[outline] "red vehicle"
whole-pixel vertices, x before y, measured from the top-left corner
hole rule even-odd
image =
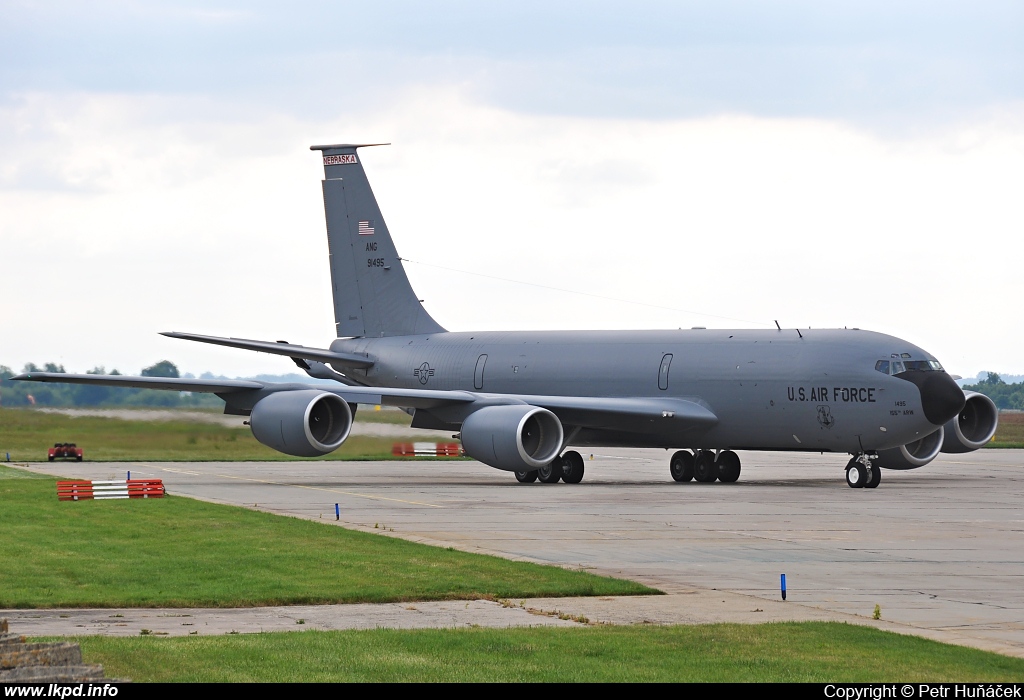
[[[53,462],[55,458],[68,459],[74,459],[81,462],[83,458],[83,452],[82,448],[77,448],[74,443],[56,443],[53,448],[50,448],[48,452],[48,460]]]

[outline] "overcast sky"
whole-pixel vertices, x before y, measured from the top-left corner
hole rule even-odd
[[[364,163],[415,288],[437,320],[452,330],[559,328],[671,328],[680,327],[857,326],[892,334],[928,349],[953,372],[971,377],[983,369],[1024,374],[1021,261],[1024,250],[1024,5],[1017,3],[630,2],[251,3],[5,2],[0,12],[0,364],[57,361],[78,372],[100,365],[129,373],[166,358],[188,371],[239,375],[292,370],[287,359],[165,339],[161,329],[328,345],[333,328],[318,156],[307,149],[313,143],[390,141],[393,146],[364,150]]]

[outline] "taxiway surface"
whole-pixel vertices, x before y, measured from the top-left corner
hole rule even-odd
[[[906,472],[885,471],[879,489],[849,489],[843,479],[844,456],[742,452],[743,473],[738,484],[675,483],[670,478],[665,450],[599,450],[585,454],[587,474],[580,485],[517,484],[513,476],[470,461],[203,463],[76,463],[28,465],[32,471],[83,478],[149,477],[162,478],[170,493],[334,523],[336,502],[341,509],[340,525],[434,544],[632,578],[671,594],[614,605],[603,599],[561,600],[559,608],[594,620],[667,622],[766,619],[870,619],[877,604],[885,627],[1024,657],[1024,450],[984,450],[965,455],[944,455],[923,469]],[[787,574],[789,602],[780,603],[779,576]]]

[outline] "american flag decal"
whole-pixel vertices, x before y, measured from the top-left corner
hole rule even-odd
[[[358,221],[358,235],[374,235],[373,221]]]

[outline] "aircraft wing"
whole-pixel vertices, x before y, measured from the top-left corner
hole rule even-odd
[[[252,399],[241,401],[243,407],[251,408],[251,402],[271,393],[312,389],[336,394],[351,403],[388,405],[405,408],[448,410],[448,420],[458,423],[475,410],[490,405],[523,404],[549,409],[565,424],[595,428],[640,429],[654,421],[670,421],[682,427],[709,427],[719,420],[713,412],[696,400],[676,398],[585,397],[500,394],[488,394],[454,390],[438,390],[353,386],[326,387],[322,385],[294,383],[273,383],[250,380],[208,380],[198,379],[34,372],[14,376],[13,380],[99,385],[210,393],[221,395],[249,392]],[[235,400],[224,397],[230,405]]]
[[[162,336],[257,351],[326,363],[337,363],[356,368],[365,368],[373,365],[374,361],[365,355],[347,353],[290,344],[282,341],[274,342],[220,337],[178,332],[161,332]]]
[[[682,427],[709,427],[719,420],[714,413],[696,400],[673,398],[640,398],[620,397],[616,398],[475,393],[466,391],[450,391],[384,388],[378,387],[345,387],[345,389],[329,389],[353,402],[389,405],[405,408],[440,409],[439,415],[459,424],[468,414],[485,406],[515,404],[536,406],[552,411],[564,424],[595,428],[642,429],[653,421],[670,421]]]
[[[86,384],[193,392],[220,393],[227,393],[266,388],[266,383],[249,380],[213,380],[112,375],[77,374],[34,372],[13,376],[11,380],[17,380],[58,383]]]
[[[477,400],[478,396],[469,392],[408,389],[392,389],[357,386],[342,386],[336,387],[317,384],[263,382],[254,380],[216,380],[108,375],[33,372],[13,376],[11,380],[57,383],[86,384],[108,386],[224,394],[247,392],[258,392],[257,398],[282,391],[315,390],[337,394],[350,403],[381,404],[412,408],[426,408],[471,403]]]
[[[460,423],[469,414],[486,406],[515,404],[535,406],[547,409],[556,415],[563,424],[584,427],[643,431],[655,421],[672,423],[679,428],[707,428],[718,422],[717,416],[697,399],[659,398],[553,396],[479,393],[464,391],[448,391],[362,387],[347,387],[330,390],[353,402],[389,405],[406,408],[436,409],[437,417],[452,423]],[[352,395],[365,398],[348,398]]]
[[[655,420],[665,420],[696,427],[709,427],[718,421],[717,416],[709,409],[694,399],[671,398],[589,397],[539,396],[518,396],[522,402],[551,410],[565,424],[599,428],[622,428],[632,424],[643,424]]]

